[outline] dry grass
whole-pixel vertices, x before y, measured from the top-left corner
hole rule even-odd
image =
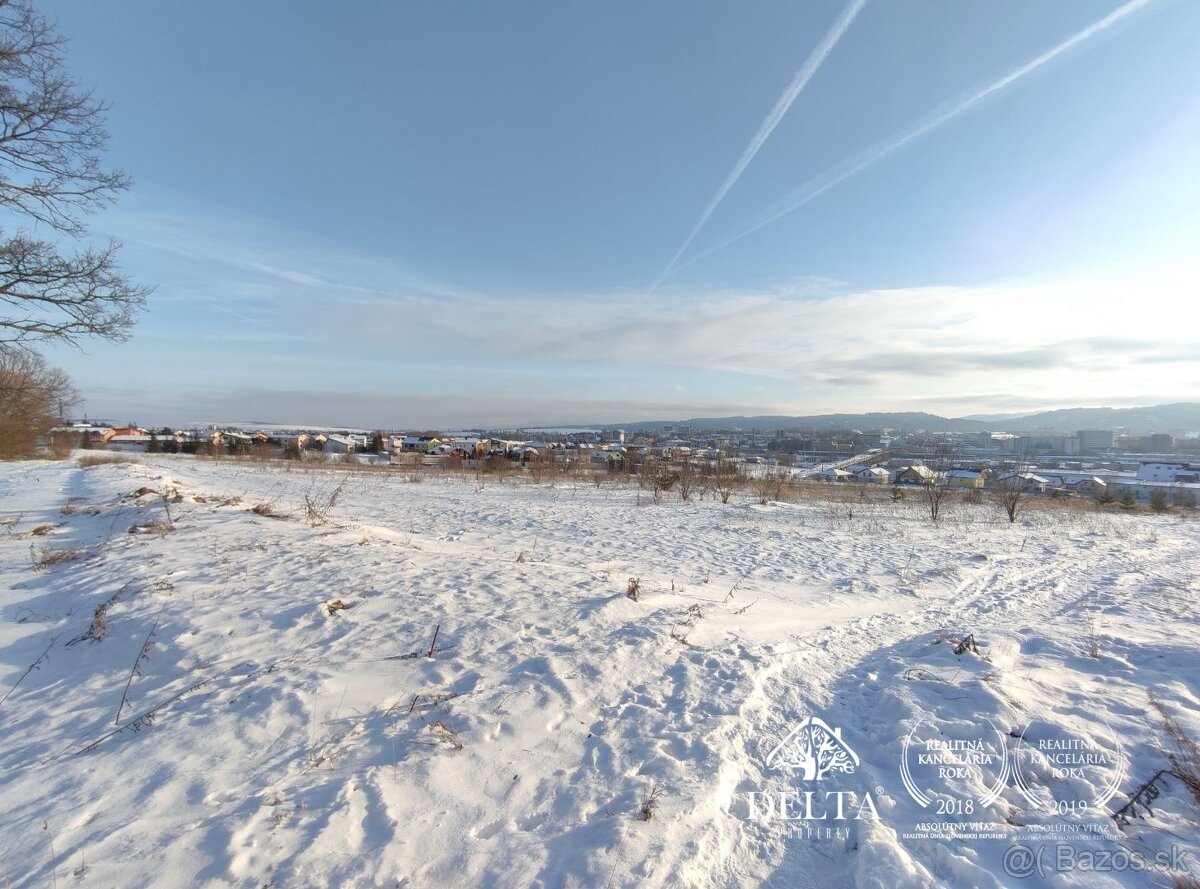
[[[45,570],[59,564],[77,560],[83,555],[83,551],[77,548],[68,548],[54,549],[45,547],[37,554],[31,546],[31,561],[34,568],[38,570]]]
[[[1200,806],[1200,746],[1166,709],[1162,702],[1152,696],[1150,700],[1161,716],[1164,732],[1173,743],[1174,751],[1168,751],[1168,758],[1174,774],[1185,786],[1196,805]]]
[[[251,508],[251,512],[260,516],[269,517],[277,517],[277,514],[272,503],[267,502],[259,502]]]
[[[51,533],[54,529],[54,525],[45,524],[35,527],[30,533],[34,536],[45,536]]]
[[[143,533],[164,535],[175,530],[175,526],[172,522],[164,520],[156,520],[146,523],[130,526],[129,533],[133,534],[141,532]]]
[[[319,527],[331,522],[330,513],[336,505],[346,483],[346,479],[344,477],[337,485],[329,490],[312,494],[306,493],[304,497],[306,516],[308,522],[311,527]]]
[[[88,629],[82,634],[65,643],[70,646],[83,641],[100,641],[108,634],[109,628],[107,621],[107,610],[115,597],[97,606]]]
[[[628,582],[626,594],[627,597],[635,601],[639,600],[640,592],[640,578],[630,578]]]
[[[433,733],[437,740],[450,746],[457,750],[463,750],[463,744],[459,736],[459,732],[443,721],[434,721],[428,724],[428,729]]]
[[[658,808],[660,799],[662,794],[662,788],[659,784],[655,783],[645,790],[644,790],[639,802],[638,812],[640,820],[649,822],[653,818]]]
[[[127,456],[111,455],[84,456],[77,459],[77,465],[82,468],[86,468],[99,466],[138,463],[139,461]]]

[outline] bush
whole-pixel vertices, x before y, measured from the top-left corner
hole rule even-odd
[[[130,464],[139,462],[130,457],[117,455],[95,456],[90,455],[81,457],[77,460],[77,465],[82,468],[110,465]]]
[[[77,560],[82,554],[81,550],[74,548],[52,549],[45,546],[40,553],[35,553],[31,547],[31,561],[34,569],[47,569],[61,563]]]
[[[43,357],[34,352],[0,343],[0,458],[30,456],[36,452],[39,440],[55,425],[61,408],[76,403],[79,399],[66,374],[48,365]],[[73,442],[67,442],[67,452]]]

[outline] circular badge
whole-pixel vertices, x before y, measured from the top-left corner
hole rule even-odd
[[[1078,815],[1101,810],[1115,794],[1126,774],[1127,757],[1115,733],[1105,722],[1104,731],[1094,735],[1076,732],[1039,718],[1027,724],[1019,737],[1013,753],[1015,783],[1026,801],[1035,809],[1058,815]]]
[[[1003,791],[1010,773],[1005,734],[987,719],[980,722],[945,723],[935,726],[922,717],[904,739],[901,757],[901,778],[905,788],[914,801],[938,815],[972,815],[995,802]]]

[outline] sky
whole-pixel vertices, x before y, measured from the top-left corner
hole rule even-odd
[[[948,415],[1195,400],[1200,389],[1200,5],[1186,0],[962,0],[884,0],[436,3],[208,2],[39,0],[67,39],[70,71],[110,103],[108,161],[135,181],[114,207],[89,217],[92,240],[119,239],[124,270],[155,289],[128,342],[48,347],[46,356],[73,376],[90,416],[149,425],[239,421],[394,428],[598,423],[720,415],[922,410]]]

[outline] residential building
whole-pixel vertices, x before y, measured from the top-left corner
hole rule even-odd
[[[1143,481],[1155,481],[1200,483],[1200,464],[1173,462],[1143,461],[1139,466],[1137,473],[1137,479]]]
[[[1110,450],[1115,446],[1115,434],[1113,430],[1080,430],[1077,434],[1081,453],[1092,453]]]

